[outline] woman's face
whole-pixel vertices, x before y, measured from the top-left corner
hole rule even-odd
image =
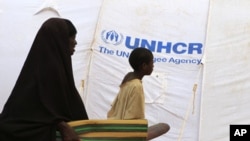
[[[75,50],[75,46],[77,43],[77,41],[75,39],[76,35],[75,35],[71,37],[70,36],[69,40],[70,54],[73,55]]]

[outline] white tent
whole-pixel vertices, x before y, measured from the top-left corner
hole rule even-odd
[[[249,101],[250,81],[249,64],[250,42],[250,0],[244,0],[127,0],[35,0],[16,1],[6,0],[0,0],[0,7],[0,97],[0,111],[1,111],[13,87],[28,53],[36,33],[43,22],[50,17],[60,17],[70,19],[78,29],[77,39],[78,43],[73,60],[74,74],[77,87],[81,95],[91,119],[105,119],[107,111],[119,88],[119,84],[126,73],[131,70],[127,60],[130,50],[136,47],[146,47],[154,53],[155,59],[155,65],[153,75],[143,78],[146,98],[146,116],[150,125],[160,122],[167,122],[172,127],[168,133],[153,140],[158,141],[229,141],[229,126],[233,124],[250,124],[250,112],[246,112],[250,105]],[[117,40],[106,37],[107,34],[117,35]]]

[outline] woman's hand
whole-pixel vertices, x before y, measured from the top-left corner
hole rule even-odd
[[[77,134],[76,133],[73,129],[73,128],[69,126],[66,122],[62,121],[63,122],[58,123],[57,127],[59,131],[60,132],[62,137],[62,141],[81,141]]]

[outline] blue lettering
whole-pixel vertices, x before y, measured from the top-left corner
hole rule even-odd
[[[125,46],[130,49],[134,49],[140,47],[142,47],[147,48],[153,52],[157,52],[159,53],[163,52],[167,53],[184,54],[192,54],[196,53],[198,54],[202,54],[202,43],[187,43],[179,42],[175,43],[171,42],[166,42],[165,44],[161,41],[154,41],[156,40],[149,41],[145,39],[141,39],[137,38],[134,39],[134,42],[132,42],[132,40],[130,36],[127,36],[125,42]]]
[[[104,47],[100,46],[99,45],[100,50],[100,54],[101,53],[112,55],[114,54],[114,51],[112,50],[110,50]]]
[[[188,54],[193,54],[195,50],[198,54],[200,54],[202,53],[202,44],[200,43],[190,43],[189,46]]]
[[[185,47],[186,47],[188,46],[184,43],[177,43],[173,45],[173,51],[177,54],[184,54],[186,51],[187,50],[182,48]],[[179,47],[179,51],[178,49]]]
[[[167,62],[167,58],[154,58],[153,60],[154,64],[156,62]]]
[[[158,43],[157,52],[162,52],[162,49],[166,49],[166,53],[170,53],[171,51],[171,47],[172,43],[171,42],[167,42],[166,46],[163,46],[163,43],[159,41]]]
[[[130,54],[127,52],[117,50],[116,53],[117,56],[127,57],[128,58]]]
[[[139,47],[139,45],[140,39],[136,38],[135,39],[134,44],[133,45],[129,44],[131,43],[131,37],[127,36],[125,42],[126,47],[131,48],[129,49],[134,49],[138,47]]]
[[[142,39],[141,42],[141,47],[147,48],[153,52],[155,52],[156,41],[151,41],[151,43],[149,43],[146,39]]]

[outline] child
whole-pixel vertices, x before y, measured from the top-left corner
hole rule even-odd
[[[153,55],[151,51],[145,48],[135,48],[131,53],[129,57],[129,62],[134,71],[133,72],[129,72],[124,78],[120,86],[120,90],[116,98],[113,103],[111,108],[108,113],[108,119],[140,119],[145,119],[145,113],[144,115],[145,110],[144,106],[145,102],[143,87],[142,83],[142,79],[145,75],[149,75],[152,73],[154,65],[153,64]]]
[[[151,51],[145,48],[135,48],[131,53],[129,57],[129,62],[134,71],[132,72],[127,73],[122,81],[121,85],[120,86],[120,90],[112,105],[111,109],[109,110],[107,115],[108,119],[121,120],[145,119],[145,101],[143,87],[142,83],[142,79],[145,75],[149,75],[152,73],[154,65],[153,64],[153,55]],[[147,140],[150,140],[162,135],[169,131],[170,127],[167,123],[159,123],[148,127],[148,133]]]

